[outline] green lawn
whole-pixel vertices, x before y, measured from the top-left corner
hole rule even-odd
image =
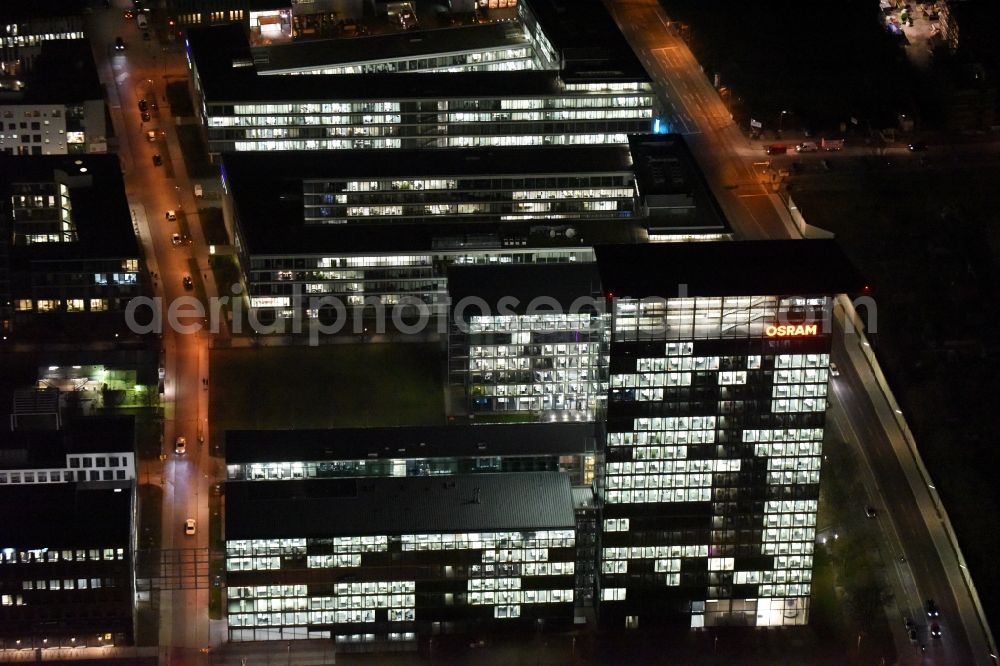
[[[314,347],[263,347],[244,349],[216,349],[211,352],[211,409],[213,425],[219,432],[227,429],[314,428],[444,424],[443,385],[443,353],[437,344],[337,344]]]

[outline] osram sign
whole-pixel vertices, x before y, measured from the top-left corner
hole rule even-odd
[[[816,336],[820,333],[818,324],[803,324],[793,325],[771,325],[766,328],[765,332],[768,337],[783,337],[806,336]]]

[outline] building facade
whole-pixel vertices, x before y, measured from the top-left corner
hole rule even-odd
[[[100,153],[107,152],[107,127],[103,88],[99,81],[88,39],[45,39],[36,44],[12,47],[4,51],[10,56],[0,56],[0,138],[0,152],[12,155],[50,155]]]
[[[441,44],[439,51],[409,56],[392,52],[408,48],[409,35],[397,35],[398,47],[373,48],[369,56],[360,42],[351,51],[353,60],[331,64],[321,53],[289,58],[290,64],[270,69],[270,53],[252,50],[242,27],[236,24],[189,30],[187,46],[192,83],[211,152],[349,149],[375,149],[624,144],[629,134],[650,132],[658,106],[649,77],[599,1],[586,0],[560,12],[561,0],[538,0],[517,5],[524,41],[510,52],[486,29],[478,47],[466,26],[456,39],[463,47]],[[405,71],[423,73],[402,79],[389,74],[291,76],[275,75],[323,71],[398,72],[405,63]],[[509,68],[526,68],[528,60],[518,55],[530,45],[533,71],[505,72]]]
[[[808,622],[832,331],[832,294],[862,288],[857,276],[832,242],[780,241],[598,249],[598,263],[612,309],[610,380],[607,411],[600,566],[600,618],[608,627],[629,628],[672,620],[694,627],[727,625],[766,626],[800,625]],[[794,256],[810,274],[792,278],[781,267]]]
[[[133,494],[122,489],[91,487],[76,482],[0,486],[0,506],[18,508],[7,512],[0,524],[0,647],[6,649],[96,647],[130,645],[133,640],[134,573]]]
[[[0,207],[0,236],[6,248],[0,258],[0,307],[4,331],[43,329],[49,337],[63,331],[91,329],[94,335],[126,334],[124,312],[130,299],[144,292],[140,267],[140,254],[117,157],[108,155],[14,157],[0,155],[2,181]]]
[[[226,592],[230,641],[332,638],[341,649],[395,646],[404,649],[436,634],[505,627],[571,626],[574,614],[575,558],[575,516],[568,477],[552,472],[421,477],[226,483]]]

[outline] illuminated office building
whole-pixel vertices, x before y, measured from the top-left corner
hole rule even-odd
[[[231,482],[226,483],[226,594],[230,641],[285,640],[316,638],[334,639],[339,649],[408,648],[434,634],[496,629],[568,628],[574,621],[576,522],[569,478],[557,472],[521,472],[505,474],[464,474],[444,476],[320,479],[303,481]]]
[[[599,0],[583,0],[566,5],[562,0],[535,0],[518,4],[519,36],[508,31],[499,36],[497,26],[470,26],[430,37],[431,42],[414,52],[414,33],[350,40],[348,45],[331,42],[328,54],[317,44],[251,49],[245,30],[239,24],[191,29],[186,42],[198,110],[205,125],[210,152],[348,149],[389,149],[624,144],[629,134],[652,131],[657,104],[649,77]],[[316,74],[325,70],[360,74]]]
[[[767,241],[759,242],[675,244],[597,248],[597,260],[612,316],[601,541],[600,618],[608,627],[649,627],[672,619],[696,627],[732,624],[754,626],[802,625],[808,622],[833,319],[825,317],[834,295],[862,289],[859,278],[833,241]]]
[[[81,38],[61,39],[54,35],[42,35],[28,45],[6,46],[0,54],[0,154],[17,155],[46,155],[102,153],[107,151],[107,122],[103,87],[99,80],[89,41]],[[14,36],[0,37],[0,44]]]
[[[592,262],[595,243],[642,243],[653,240],[684,240],[729,237],[729,228],[682,138],[677,135],[631,136],[628,148],[615,146],[440,150],[431,161],[420,151],[399,151],[392,160],[380,159],[374,150],[345,153],[227,154],[222,157],[226,221],[240,259],[251,309],[260,321],[320,316],[309,310],[309,297],[329,297],[348,307],[422,303],[434,317],[447,313],[447,267],[451,265],[495,265]]]
[[[13,650],[131,645],[133,638],[133,494],[123,489],[76,482],[55,482],[0,486],[0,506],[6,507],[0,526],[0,648]]]
[[[591,264],[537,264],[514,266],[453,266],[448,270],[449,290],[453,310],[448,345],[450,382],[459,387],[465,398],[464,408],[471,414],[518,412],[535,415],[539,421],[594,420],[603,407],[607,394],[608,335],[607,318],[594,307],[601,290],[595,265]]]
[[[144,293],[140,275],[140,254],[117,157],[112,155],[50,156],[18,157],[0,155],[0,325],[4,333],[36,331],[40,340],[69,332],[78,339],[82,329],[96,336],[126,335],[124,313],[130,298]]]

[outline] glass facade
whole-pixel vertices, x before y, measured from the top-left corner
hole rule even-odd
[[[427,306],[432,316],[446,315],[448,308],[446,267],[451,264],[501,264],[594,261],[592,248],[566,249],[548,249],[507,250],[485,249],[479,251],[442,249],[431,253],[410,255],[392,254],[364,256],[341,255],[255,256],[250,257],[248,274],[250,306],[261,321],[297,316],[293,296],[297,293],[302,296],[298,314],[305,317],[321,317],[323,313],[307,311],[310,296],[331,296],[349,308],[364,308],[374,302],[389,306],[418,302]],[[461,235],[454,245],[469,245]]]
[[[458,364],[458,378],[464,385],[470,413],[536,412],[541,421],[558,413],[573,414],[577,419],[594,420],[607,395],[607,328],[603,317],[593,313],[545,313],[529,315],[472,316],[467,324],[467,332],[453,331],[450,364]]]
[[[534,219],[563,219],[632,217],[635,213],[635,190],[631,170],[617,173],[520,174],[515,176],[463,175],[435,178],[383,178],[367,180],[347,179],[303,182],[305,224],[357,224],[371,221],[432,222],[488,220],[516,221]]]
[[[695,627],[734,624],[765,626],[806,624],[808,616],[829,364],[830,333],[822,324],[826,298],[760,296],[750,297],[614,300],[603,496],[604,504],[600,552],[602,619],[619,628],[679,616]]]
[[[649,83],[640,84],[643,89],[635,92],[615,91],[566,90],[554,81],[556,91],[544,97],[512,97],[480,96],[448,99],[318,100],[274,104],[268,103],[206,104],[206,123],[210,152],[297,150],[422,148],[563,145],[625,144],[629,133],[648,133],[654,116],[654,96]]]
[[[467,624],[547,620],[571,622],[573,616],[576,540],[574,528],[533,531],[517,531],[341,536],[327,538],[231,540],[226,543],[227,588],[229,637],[234,641],[334,638],[338,642],[386,642],[413,641],[417,633],[456,630]],[[280,572],[263,581],[257,571]]]

